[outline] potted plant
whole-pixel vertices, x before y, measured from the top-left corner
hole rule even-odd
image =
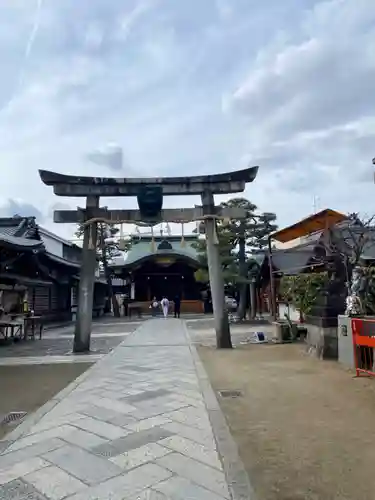
[[[328,278],[327,273],[323,272],[324,273],[315,273],[301,274],[290,276],[283,276],[280,285],[280,293],[281,295],[288,305],[292,305],[299,311],[300,319],[300,324],[303,324],[306,316],[311,310],[315,303],[319,293],[326,285]],[[289,338],[294,341],[302,332],[302,330],[306,331],[306,329],[295,324],[293,324],[288,313],[285,313],[289,332]]]

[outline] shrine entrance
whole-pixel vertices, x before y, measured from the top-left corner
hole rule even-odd
[[[139,233],[130,239],[130,249],[127,254],[124,262],[118,262],[111,267],[115,276],[132,283],[132,301],[149,303],[154,296],[159,300],[164,296],[172,301],[178,294],[182,302],[189,301],[201,302],[200,284],[195,281],[194,272],[201,267],[198,254],[195,246],[199,238],[198,234],[184,235],[174,235],[164,236],[162,228],[159,236],[152,235],[147,233]],[[195,305],[192,312],[201,311],[200,305]],[[190,306],[185,310],[191,310]]]
[[[248,182],[253,182],[258,172],[258,166],[245,169],[222,174],[185,177],[145,178],[116,178],[84,177],[65,175],[43,170],[39,171],[42,183],[53,187],[55,194],[59,196],[78,197],[86,197],[86,207],[75,210],[58,210],[54,212],[54,223],[81,223],[85,226],[83,246],[83,258],[80,276],[78,310],[74,341],[74,352],[89,352],[91,333],[93,290],[96,262],[97,222],[117,224],[124,223],[154,225],[162,221],[182,223],[200,220],[204,222],[207,245],[207,255],[217,342],[217,348],[232,347],[224,296],[224,284],[215,223],[219,219],[243,218],[247,215],[243,209],[215,207],[214,194],[226,194],[243,192]],[[100,197],[112,197],[133,196],[137,197],[139,210],[111,210],[99,207]],[[201,195],[202,206],[193,208],[173,209],[163,209],[163,196]],[[161,284],[160,291],[164,290]]]
[[[182,300],[199,300],[200,296],[199,287],[194,278],[194,269],[185,263],[181,262],[174,264],[169,268],[164,269],[159,267],[154,262],[150,262],[133,272],[132,278],[135,284],[135,293],[134,300],[139,301],[150,301],[155,295],[159,301],[165,295],[169,300],[173,300],[176,295],[180,296]]]

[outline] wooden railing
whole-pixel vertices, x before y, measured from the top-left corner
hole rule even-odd
[[[204,312],[204,306],[202,300],[182,300],[181,303],[181,314],[188,313],[195,313],[199,314]],[[128,305],[134,308],[140,308],[143,313],[148,314],[150,313],[150,306],[151,302],[145,301],[134,301]],[[173,312],[173,303],[171,300],[170,305],[170,311]]]

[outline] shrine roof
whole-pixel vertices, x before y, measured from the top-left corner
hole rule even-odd
[[[273,240],[275,240],[284,243],[294,240],[331,227],[347,219],[347,216],[343,214],[330,209],[326,209],[299,221],[292,225],[276,232],[271,235]]]
[[[30,250],[38,249],[43,247],[43,243],[40,239],[34,217],[28,217],[14,216],[16,217],[0,218],[0,244],[18,249],[26,250]]]
[[[65,266],[79,268],[81,263],[76,260],[72,260],[53,253],[53,249],[49,249],[47,236],[57,241],[62,245],[67,247],[71,254],[77,249],[79,253],[82,251],[79,247],[40,227],[36,222],[34,217],[29,217],[13,216],[15,217],[0,218],[0,246],[24,252],[37,252],[51,261]]]
[[[194,235],[184,237],[185,242],[183,246],[181,236],[164,237],[160,236],[154,238],[154,250],[153,248],[152,237],[148,236],[139,238],[138,241],[134,241],[137,238],[132,238],[134,242],[130,250],[127,254],[123,263],[115,263],[110,267],[128,267],[148,258],[165,256],[172,257],[170,256],[184,258],[199,264],[199,261],[197,251],[192,245],[197,241],[198,237]]]
[[[295,275],[307,271],[313,271],[315,267],[321,267],[324,263],[322,258],[318,258],[315,254],[314,247],[310,245],[303,248],[279,249],[272,251],[272,263],[274,271],[272,272],[278,272],[287,275]],[[268,266],[268,259],[267,264]]]

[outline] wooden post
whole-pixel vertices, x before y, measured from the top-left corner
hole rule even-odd
[[[229,323],[225,303],[224,286],[224,282],[218,245],[215,241],[216,225],[216,219],[205,219],[205,228],[209,274],[211,292],[215,325],[217,348],[232,348]],[[206,191],[201,195],[204,213],[206,215],[215,214],[214,203],[214,197],[211,191]]]
[[[251,279],[250,284],[250,298],[251,310],[251,314],[250,319],[253,320],[256,318],[257,308],[256,295],[255,284],[255,280],[253,279]]]
[[[73,351],[77,353],[80,352],[86,352],[90,350],[90,342],[92,322],[94,288],[95,278],[95,273],[97,262],[97,223],[94,223],[84,228],[82,259],[80,275],[78,305],[77,317],[75,327],[74,342]],[[97,208],[99,205],[99,196],[87,196],[86,203],[87,215],[90,219],[90,208]]]
[[[240,277],[246,279],[248,274],[246,259],[246,247],[245,228],[244,221],[241,221],[240,226],[240,231],[238,245],[239,271]],[[242,320],[246,318],[247,287],[247,283],[240,283],[240,292],[239,303],[237,313],[238,317]]]
[[[275,287],[273,271],[272,258],[272,254],[271,237],[268,237],[268,258],[270,277],[270,292],[269,296],[270,308],[271,316],[274,321],[276,320],[276,298]]]

